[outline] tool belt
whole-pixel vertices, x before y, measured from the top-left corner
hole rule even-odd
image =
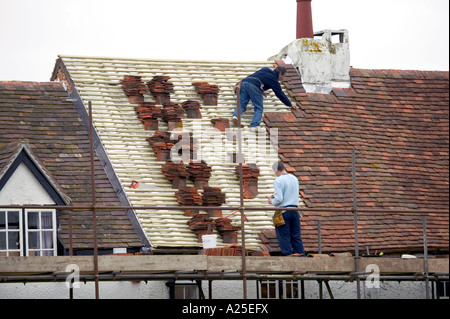
[[[285,225],[285,222],[282,213],[284,212],[281,210],[276,210],[273,216],[273,223],[276,227],[280,227]],[[296,208],[299,206],[294,206],[289,205],[283,208]],[[301,214],[300,216],[302,217]]]
[[[241,85],[243,80],[241,80],[235,84],[233,88],[233,90],[235,94],[236,95],[237,95],[241,88]]]
[[[236,96],[239,90],[240,91],[242,83],[245,79],[242,79],[233,86],[233,90],[235,94]],[[265,92],[264,91],[264,85],[260,79],[253,77],[246,77],[249,79],[254,79],[258,80],[260,84],[260,88],[264,96],[267,96]]]
[[[262,90],[264,93],[264,86],[263,82],[259,79],[255,77],[247,77],[247,79],[255,79],[259,81],[260,85],[261,92]]]
[[[282,211],[281,210],[276,210],[273,216],[273,223],[275,227],[280,227],[286,224],[285,223],[282,213]]]

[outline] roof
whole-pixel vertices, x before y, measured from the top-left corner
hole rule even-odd
[[[352,157],[352,150],[356,151],[358,206],[391,209],[449,209],[449,72],[351,69],[352,89],[333,89],[333,93],[328,95],[299,93],[302,83],[291,81],[287,84],[291,95],[295,97],[300,108],[295,112],[274,114],[266,113],[265,122],[270,127],[277,127],[282,138],[279,142],[279,151],[281,159],[290,166],[302,185],[302,195],[309,207],[352,207]]]
[[[45,180],[49,183],[50,188],[56,192],[56,196],[60,199],[58,204],[65,205],[69,205],[71,200],[69,196],[65,192],[63,188],[59,185],[50,173],[32,150],[27,141],[18,141],[6,145],[4,148],[0,149],[0,190],[5,183],[6,183],[10,176],[6,176],[9,171],[14,169],[13,164],[15,161],[20,160],[21,153],[24,152],[33,163],[36,168],[38,169],[39,173],[43,175]]]
[[[208,131],[203,130],[203,137],[194,130],[194,126],[209,129],[214,128],[210,120],[222,118],[230,119],[235,106],[234,83],[263,67],[273,67],[273,62],[246,62],[188,61],[116,58],[61,56],[55,67],[52,79],[61,79],[69,89],[80,96],[85,106],[92,100],[94,119],[94,124],[111,163],[131,204],[137,206],[143,205],[154,206],[179,206],[173,185],[164,175],[161,168],[165,164],[165,160],[158,160],[157,156],[147,140],[156,130],[145,130],[144,124],[139,120],[135,109],[138,105],[125,94],[121,84],[126,76],[141,76],[145,102],[156,102],[155,97],[145,88],[145,83],[149,82],[156,76],[170,76],[169,82],[173,84],[173,91],[170,95],[170,101],[180,105],[188,100],[200,102],[202,119],[182,118],[183,131],[195,133],[193,137],[200,140],[203,152],[214,151],[210,146],[219,146],[226,138],[225,133],[220,133],[211,141]],[[185,215],[185,211],[153,210],[136,210],[138,217],[149,239],[154,247],[196,247],[201,246],[195,233],[189,229],[188,221],[193,217]],[[209,186],[219,188],[226,196],[226,206],[239,207],[240,203],[239,188],[239,181],[235,174],[236,164],[228,160],[228,153],[237,152],[231,147],[212,154],[216,157],[205,162],[212,168]],[[272,194],[275,176],[271,170],[272,163],[279,159],[276,150],[267,143],[267,151],[264,157],[250,159],[249,155],[255,153],[254,144],[246,142],[243,152],[246,157],[246,162],[255,163],[261,171],[258,180],[258,195],[253,199],[245,199],[245,206],[267,206],[266,196]],[[258,236],[261,229],[272,228],[271,217],[274,213],[269,209],[263,212],[245,212],[248,219],[246,226],[246,245],[250,248],[259,248],[261,242]],[[218,106],[205,105],[204,97],[196,92],[195,82],[207,82],[218,87]],[[265,109],[271,112],[285,112],[287,108],[271,93],[265,101]],[[158,118],[159,131],[170,131],[167,122]],[[133,179],[153,188],[130,188]],[[249,126],[254,112],[247,112],[243,117],[243,123]],[[239,214],[230,217],[234,226],[240,224]],[[215,230],[218,237],[217,244],[222,245],[222,236]],[[221,213],[223,217],[233,212],[225,211]],[[186,186],[195,186],[189,179]]]
[[[280,157],[301,182],[302,205],[313,207],[352,208],[351,155],[353,148],[357,151],[358,206],[403,209],[408,208],[449,209],[443,204],[448,198],[448,105],[448,72],[424,72],[351,69],[352,89],[335,89],[331,95],[305,93],[298,74],[293,66],[287,65],[289,72],[282,87],[301,108],[291,113],[272,93],[264,102],[266,115],[264,126],[278,129],[279,149],[267,145],[267,156],[254,160],[260,171],[258,178],[258,195],[253,199],[245,199],[245,206],[267,206],[266,196],[272,194],[274,177],[270,165]],[[152,117],[140,108],[139,102],[151,103],[144,107],[162,107],[163,96],[154,97],[144,83],[154,85],[159,81],[161,92],[170,92],[170,101],[181,105],[188,100],[200,102],[202,119],[184,118],[180,120],[185,131],[192,132],[202,143],[203,151],[224,142],[227,136],[221,135],[217,141],[204,134],[197,136],[194,127],[212,127],[211,120],[229,118],[235,106],[235,97],[232,90],[237,81],[262,67],[273,67],[274,62],[251,62],[185,61],[91,57],[61,56],[58,60],[52,78],[63,81],[74,99],[80,97],[85,107],[90,100],[93,104],[94,123],[104,148],[131,205],[178,206],[176,190],[161,169],[166,163],[161,154],[157,155],[147,139],[155,134],[154,122],[142,123],[138,117]],[[380,215],[359,217],[361,247],[389,250],[408,250],[423,249],[421,216]],[[197,235],[188,227],[192,217],[181,210],[136,210],[138,218],[154,247],[199,246]],[[353,215],[341,213],[304,214],[302,221],[302,234],[307,252],[317,250],[317,221],[322,220],[322,242],[324,251],[352,250],[354,246]],[[226,196],[226,206],[239,206],[239,184],[235,174],[236,164],[224,159],[233,148],[214,153],[208,164],[212,169],[209,186],[220,188]],[[259,236],[264,229],[274,232],[271,217],[273,213],[269,206],[267,211],[257,212],[246,211],[246,243],[249,248],[259,248],[262,242]],[[433,248],[448,250],[448,216],[430,216],[427,223],[432,231],[429,235],[429,246]],[[207,105],[207,98],[196,92],[194,82],[207,82],[219,88],[217,105]],[[435,124],[444,131],[443,135],[437,130],[412,138],[418,127],[429,128]],[[158,118],[157,122],[159,131],[172,131],[178,124],[169,128],[167,122]],[[247,162],[255,150],[244,143],[244,154]],[[246,112],[243,118],[244,125],[250,124],[253,112]],[[234,226],[239,226],[239,215],[230,216]],[[130,184],[135,180],[146,186],[134,189]],[[414,196],[412,192],[424,190],[428,196]],[[424,169],[433,174],[427,179],[422,178]],[[431,108],[416,109],[418,101]],[[129,81],[141,83],[136,87],[128,87]],[[411,120],[423,125],[409,128]],[[202,223],[211,224],[212,220],[205,218]],[[222,237],[218,235],[218,245],[223,244]],[[417,118],[426,113],[423,122]],[[137,99],[132,90],[142,95]],[[432,155],[439,159],[427,161]],[[412,95],[417,89],[417,84],[422,90]],[[423,184],[418,189],[413,182]],[[188,179],[187,186],[195,185]]]
[[[288,66],[289,70],[286,86],[291,96],[295,98],[300,109],[287,113],[265,113],[266,126],[279,129],[279,153],[282,160],[300,180],[302,197],[309,208],[347,208],[350,212],[353,205],[352,182],[352,151],[356,150],[357,208],[404,210],[449,210],[449,73],[433,71],[369,70],[351,68],[350,72],[352,87],[347,89],[335,88],[330,95],[304,93],[300,79],[293,66]],[[361,213],[359,220],[362,235],[360,242],[371,247],[398,249],[406,247],[422,248],[421,235],[422,224],[420,216],[393,214],[378,214],[370,216]],[[351,215],[334,213],[321,216],[325,223],[321,226],[330,228],[322,233],[329,247],[344,249],[353,245],[353,224]],[[448,216],[429,216],[429,224],[434,247],[448,248]],[[317,229],[317,223],[312,216],[304,216],[303,234],[308,234],[308,230]],[[317,238],[310,238],[313,246]]]
[[[21,82],[0,82],[0,178],[5,174],[14,159],[22,150],[26,151],[52,185],[61,195],[64,199],[72,205],[89,205],[91,200],[89,146],[88,134],[81,121],[80,117],[73,104],[68,100],[68,96],[61,83]],[[102,249],[118,247],[142,247],[141,243],[125,212],[119,209],[108,211],[98,211],[98,247]],[[93,248],[92,231],[92,215],[90,211],[81,211],[59,210],[59,218],[62,229],[58,236],[67,249],[68,247],[68,223],[69,213],[73,213],[73,249],[89,249]],[[95,174],[97,197],[98,204],[120,207],[120,203],[99,161],[95,157]]]

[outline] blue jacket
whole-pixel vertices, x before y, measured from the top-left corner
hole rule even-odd
[[[293,105],[288,98],[283,92],[280,84],[278,79],[279,75],[278,71],[272,70],[268,67],[264,67],[258,71],[243,80],[243,82],[249,82],[257,86],[257,87],[261,87],[261,82],[263,85],[263,89],[264,91],[272,89],[275,94],[280,100],[282,102],[287,106],[291,107]]]

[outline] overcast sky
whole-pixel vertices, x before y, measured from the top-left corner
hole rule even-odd
[[[49,81],[58,54],[72,55],[191,60],[262,61],[277,53],[296,38],[296,0],[143,0],[0,0],[0,80]],[[380,0],[374,1],[352,0],[312,0],[313,23],[315,32],[326,29],[347,29],[349,33],[351,65],[358,68],[387,69],[449,70],[449,0]]]

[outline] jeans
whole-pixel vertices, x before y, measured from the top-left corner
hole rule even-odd
[[[258,87],[251,83],[247,82],[242,82],[241,87],[240,95],[241,115],[246,111],[248,103],[251,100],[254,106],[254,115],[253,120],[250,126],[253,127],[258,127],[262,121],[263,109],[263,97],[262,90]],[[237,107],[236,106],[233,116],[237,118],[238,112]]]
[[[276,233],[282,255],[286,256],[297,253],[305,255],[303,243],[301,237],[301,232],[300,217],[298,211],[286,211],[282,213],[286,224],[280,227],[276,227]]]

